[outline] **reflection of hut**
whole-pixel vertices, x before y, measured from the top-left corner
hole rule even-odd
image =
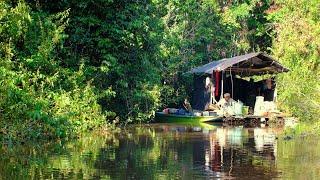
[[[269,132],[268,133],[268,129],[256,128],[254,128],[254,135],[255,147],[257,151],[263,151],[263,149],[267,146],[274,146],[276,142],[276,135]]]
[[[210,138],[209,145],[205,151],[206,156],[205,161],[206,159],[205,165],[209,168],[205,169],[210,172],[219,173],[219,177],[226,177],[232,179],[234,176],[243,178],[243,179],[255,177],[257,179],[264,178],[271,179],[278,175],[274,168],[276,148],[276,139],[268,137],[274,137],[274,132],[268,131],[268,129],[262,129],[259,131],[253,131],[256,129],[251,129],[217,128],[217,131],[209,135]],[[264,139],[261,145],[261,148],[256,146],[256,141],[261,141],[261,137]],[[241,136],[241,142],[233,141],[233,137]],[[252,130],[252,137],[246,135]],[[252,144],[247,142],[252,138],[254,140]],[[254,164],[257,162],[259,162],[259,167]]]
[[[194,109],[201,110],[205,110],[214,100],[218,101],[226,92],[230,93],[233,99],[240,100],[249,106],[253,107],[255,102],[255,97],[262,94],[258,87],[262,86],[261,82],[248,81],[241,78],[257,75],[273,74],[290,71],[284,67],[273,58],[264,53],[258,52],[260,53],[251,53],[243,55],[211,62],[202,66],[192,69],[190,73],[194,74],[194,87],[192,104]],[[273,98],[274,91],[271,91],[271,94]]]

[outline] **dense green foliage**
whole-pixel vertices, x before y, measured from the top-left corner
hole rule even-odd
[[[302,0],[295,1],[287,0],[272,1],[268,0],[243,0],[231,1],[209,0],[149,0],[145,1],[135,0],[122,0],[118,1],[108,0],[58,0],[54,2],[2,0],[0,14],[0,137],[5,140],[12,140],[26,138],[50,137],[54,138],[74,136],[83,131],[97,127],[118,118],[122,123],[137,122],[145,122],[151,119],[156,110],[162,107],[179,105],[192,89],[190,78],[184,73],[193,67],[213,60],[259,50],[270,52],[281,60],[292,71],[279,77],[281,107],[292,113],[305,119],[312,119],[315,115],[319,116],[319,23],[319,0],[306,1]]]
[[[15,5],[1,1],[0,23],[1,21],[0,32],[1,43],[0,50],[0,61],[1,65],[0,70],[0,120],[0,131],[2,140],[11,141],[18,139],[66,137],[77,135],[84,130],[97,127],[105,121],[105,113],[102,113],[101,108],[97,101],[99,97],[95,93],[90,81],[84,77],[83,66],[76,69],[62,67],[56,56],[57,49],[61,48],[63,41],[65,38],[64,30],[67,24],[68,11],[63,12],[51,15],[40,11],[32,11],[26,4],[22,2]]]
[[[117,95],[110,98],[100,98],[99,101],[103,106],[104,109],[111,109],[123,119],[129,122],[134,121],[142,121],[150,118],[155,110],[159,103],[159,90],[160,74],[158,68],[160,64],[159,57],[159,48],[162,36],[161,20],[157,17],[160,15],[155,4],[149,1],[118,1],[114,2],[109,0],[87,1],[57,1],[57,3],[52,3],[32,4],[36,8],[40,8],[52,13],[60,12],[70,8],[69,24],[65,31],[68,36],[65,40],[64,48],[59,51],[59,56],[62,60],[63,66],[73,68],[78,67],[81,63],[85,63],[85,76],[90,79],[93,78],[93,82],[99,93],[112,90]]]
[[[272,50],[273,54],[280,59],[285,66],[289,67],[291,71],[288,73],[280,76],[280,100],[282,103],[282,107],[296,116],[301,117],[302,122],[303,121],[319,120],[320,112],[320,30],[320,20],[319,7],[320,1],[316,0],[310,1],[301,0],[297,1],[278,1],[279,5],[281,8],[268,16],[275,24],[275,30],[277,35],[274,40]]]

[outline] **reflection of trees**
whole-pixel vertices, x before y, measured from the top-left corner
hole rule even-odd
[[[83,137],[77,140],[67,142],[41,143],[31,143],[23,145],[17,145],[13,148],[6,148],[4,147],[0,148],[0,178],[7,179],[48,179],[52,178],[56,179],[67,178],[82,178],[90,177],[94,174],[91,169],[93,163],[94,163],[97,151],[100,147],[104,145],[106,137],[93,135]]]
[[[318,136],[311,136],[309,137],[296,137],[295,139],[288,141],[280,139],[277,145],[277,154],[276,163],[277,167],[282,174],[283,179],[319,179],[320,175],[320,140]]]
[[[180,177],[192,175],[201,176],[205,174],[209,176],[227,176],[235,174],[242,174],[242,176],[253,175],[257,176],[261,175],[268,174],[272,177],[276,174],[273,170],[275,164],[270,160],[273,155],[273,149],[268,147],[258,152],[255,147],[254,136],[250,130],[246,131],[240,129],[241,134],[242,138],[234,137],[230,144],[230,136],[232,136],[228,130],[219,132],[227,133],[223,139],[220,133],[219,137],[216,131],[212,131],[207,135],[203,134],[198,128],[167,126],[165,125],[160,127],[152,128],[155,132],[150,131],[148,128],[143,130],[139,129],[133,139],[124,138],[119,140],[120,142],[115,154],[115,159],[110,160],[106,160],[106,154],[108,154],[108,150],[102,148],[95,164],[95,168],[102,168],[110,177],[133,178],[144,178],[148,177],[153,178],[161,175],[167,178],[172,178],[176,176]],[[222,147],[219,143],[224,144]],[[221,139],[225,141],[221,143]],[[116,168],[116,172],[112,170]]]
[[[254,129],[232,128],[216,128],[204,129],[208,126],[198,127],[191,126],[157,125],[149,126],[134,126],[124,130],[118,134],[110,134],[106,136],[96,135],[85,136],[76,141],[65,143],[57,143],[33,149],[32,145],[26,146],[11,153],[0,151],[6,155],[0,159],[0,173],[11,179],[15,177],[72,178],[106,178],[123,179],[127,178],[142,179],[149,179],[158,178],[165,179],[186,178],[188,179],[206,176],[213,177],[228,177],[232,176],[243,177],[249,177],[250,174],[256,177],[267,175],[266,177],[274,177],[275,173],[273,147],[273,143],[261,146],[257,149],[256,144],[258,131],[255,132]],[[20,157],[12,158],[13,154],[24,154]],[[4,165],[9,162],[13,163],[12,166]],[[13,170],[13,166],[21,168]],[[269,132],[259,132],[262,134]],[[20,175],[11,175],[15,173]]]
[[[146,128],[133,129],[135,135],[131,139],[125,138],[119,138],[119,146],[114,150],[115,154],[115,158],[113,159],[108,158],[110,148],[108,147],[100,149],[100,151],[94,167],[112,178],[129,179],[127,178],[142,179],[152,179],[160,176],[163,178],[174,178],[175,176],[179,176],[184,173],[184,168],[183,164],[177,164],[177,162],[182,160],[187,164],[192,163],[189,150],[193,148],[187,143],[182,143],[187,141],[170,129],[166,130],[165,128],[161,131],[169,131],[172,133],[158,137],[159,133],[152,136],[155,133]]]

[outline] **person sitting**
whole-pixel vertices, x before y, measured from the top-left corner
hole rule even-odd
[[[194,112],[193,111],[192,107],[191,106],[191,105],[187,99],[187,97],[184,101],[183,105],[186,110],[190,113]]]
[[[272,81],[272,79],[266,79],[264,85],[263,83],[262,92],[262,96],[264,97],[264,101],[273,101],[274,97],[275,86]]]
[[[230,93],[225,93],[224,96],[224,98],[220,99],[218,103],[217,104],[220,108],[224,109],[230,106],[232,106],[232,103],[235,102],[231,97]]]

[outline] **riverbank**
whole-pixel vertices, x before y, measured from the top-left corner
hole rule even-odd
[[[271,120],[266,124],[257,122],[232,124],[228,123],[215,123],[215,124],[231,128],[239,126],[246,127],[267,127],[274,128],[283,127],[283,132],[278,134],[278,138],[285,139],[289,140],[293,138],[308,137],[320,137],[320,123],[310,123],[300,122],[295,118],[286,118],[288,119],[276,120]],[[21,136],[16,136],[13,138],[9,138],[13,136],[11,135],[5,134],[3,128],[0,128],[0,140],[1,144],[6,145],[13,146],[30,142],[34,141],[34,140],[45,143],[49,143],[57,141],[67,141],[81,138],[91,133],[96,134],[107,135],[111,135],[115,133],[119,133],[128,126],[137,126],[141,125],[146,127],[155,123],[151,123],[141,124],[142,123],[128,125],[124,126],[119,124],[104,123],[92,129],[88,129],[77,133],[71,136],[65,137],[52,137],[48,136],[36,137],[30,137],[26,138]],[[207,128],[211,127],[210,123],[181,123],[187,125],[198,126],[202,128]]]
[[[29,134],[24,134],[24,136],[19,136],[23,133],[19,133],[19,131],[13,128],[11,128],[15,131],[11,134],[8,134],[7,131],[2,128],[0,128],[0,144],[6,146],[15,147],[13,146],[18,146],[23,144],[27,144],[34,141],[44,143],[44,144],[49,143],[53,143],[59,141],[71,141],[77,139],[79,139],[89,134],[96,134],[98,133],[102,135],[108,135],[119,132],[120,128],[113,124],[107,123],[103,124],[105,125],[100,125],[94,128],[84,130],[76,132],[76,133],[61,137],[57,136],[47,136],[47,134],[42,134],[36,137],[33,136],[25,137]]]
[[[320,136],[320,123],[318,122],[313,122],[309,123],[303,122],[299,122],[295,127],[289,128],[284,132],[285,135],[290,136],[300,136],[304,137],[308,136],[312,137],[316,137]]]

